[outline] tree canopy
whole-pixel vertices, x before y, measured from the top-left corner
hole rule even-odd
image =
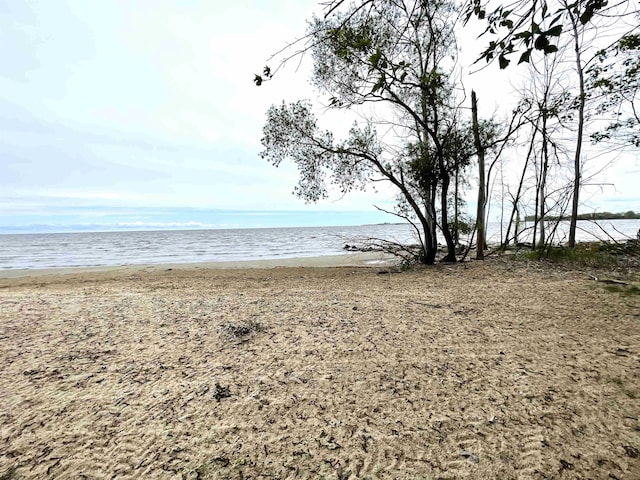
[[[461,186],[465,185],[474,156],[482,166],[487,153],[488,169],[479,168],[480,185],[478,199],[478,232],[488,215],[483,206],[491,202],[491,191],[499,169],[503,206],[506,197],[513,207],[503,241],[506,246],[515,217],[515,242],[523,198],[535,207],[533,238],[539,231],[541,246],[548,241],[546,220],[565,217],[566,208],[571,207],[569,245],[574,245],[580,192],[585,181],[583,136],[597,142],[611,142],[638,147],[640,142],[637,102],[640,40],[638,34],[640,13],[630,0],[611,3],[605,0],[516,0],[506,5],[499,2],[440,0],[361,0],[350,3],[345,0],[326,1],[324,13],[309,20],[306,35],[274,70],[268,67],[253,79],[258,86],[269,79],[293,56],[309,53],[313,61],[312,82],[329,110],[357,112],[360,117],[347,131],[324,127],[311,101],[303,100],[271,106],[263,132],[263,157],[276,166],[291,160],[301,173],[294,193],[308,202],[317,202],[335,191],[345,194],[383,180],[394,186],[398,194],[394,213],[412,223],[420,243],[419,262],[434,263],[440,234],[448,248],[444,259],[455,262]],[[486,24],[482,37],[489,42],[476,60],[495,61],[503,71],[516,62],[529,64],[531,81],[519,101],[514,98],[511,122],[476,121],[477,130],[471,128],[465,88],[461,81],[456,34],[473,16]],[[513,189],[505,183],[501,153],[523,132],[526,139],[519,186]],[[484,245],[484,238],[478,238],[479,249]]]
[[[334,10],[330,17],[314,17],[308,27],[314,65],[312,80],[317,89],[328,97],[329,107],[335,109],[354,109],[382,103],[388,116],[381,120],[369,115],[364,122],[355,123],[344,140],[335,140],[333,132],[321,129],[309,103],[303,101],[272,107],[268,113],[262,143],[265,148],[262,155],[276,166],[287,158],[297,165],[301,174],[295,193],[307,201],[316,201],[327,194],[327,185],[335,185],[344,193],[381,179],[389,182],[398,189],[400,203],[395,213],[414,222],[421,244],[421,261],[433,264],[437,247],[436,226],[440,228],[448,247],[447,260],[455,261],[455,248],[449,225],[449,188],[456,152],[449,141],[460,124],[460,104],[464,98],[458,94],[454,69],[457,52],[453,28],[459,11],[453,3],[441,0],[433,2],[380,0],[369,4],[367,9],[352,5],[343,11]],[[383,127],[386,133],[383,137],[377,130]]]

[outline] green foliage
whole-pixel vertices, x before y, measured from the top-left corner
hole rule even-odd
[[[586,220],[588,221],[624,219],[640,219],[640,212],[628,211],[626,212],[615,213],[607,212],[596,212],[585,214],[579,214],[577,217],[578,220]],[[546,221],[555,221],[566,220],[569,218],[554,216],[546,216]],[[536,219],[530,215],[525,218],[525,221],[533,221]]]
[[[479,59],[484,59],[488,62],[497,58],[501,69],[507,68],[510,63],[509,55],[524,50],[520,55],[518,63],[530,62],[532,53],[537,50],[545,55],[557,52],[559,43],[566,30],[563,26],[569,22],[568,15],[570,13],[579,18],[580,23],[584,25],[593,21],[595,16],[606,8],[608,4],[608,0],[596,0],[576,1],[568,5],[568,10],[560,4],[546,0],[532,2],[528,0],[518,0],[507,5],[499,5],[492,11],[487,11],[483,4],[484,0],[467,0],[466,5],[466,22],[472,17],[485,21],[487,26],[482,35],[491,35],[498,39],[490,41],[489,45],[482,53]]]
[[[475,226],[475,220],[468,217],[463,217],[457,221],[454,225],[457,229],[460,234],[467,235],[471,234]]]
[[[343,193],[364,188],[369,182],[375,166],[375,160],[381,151],[377,143],[375,130],[370,124],[360,129],[356,124],[352,127],[346,140],[336,143],[331,131],[319,129],[315,115],[311,112],[311,104],[305,100],[271,107],[267,113],[267,121],[263,129],[262,145],[265,149],[260,156],[277,167],[286,159],[293,161],[297,166],[300,173],[300,180],[293,193],[308,202],[315,202],[328,196],[328,182],[339,187]]]
[[[545,260],[557,263],[595,267],[609,267],[614,266],[617,262],[616,258],[600,251],[598,248],[579,246],[574,249],[558,246],[547,246],[534,250],[528,254],[528,258],[535,260]]]
[[[619,293],[625,296],[635,296],[640,295],[640,287],[633,285],[628,286],[614,285],[608,285],[604,287],[608,291],[614,293]]]
[[[577,244],[575,248],[569,248],[562,246],[554,246],[548,245],[525,254],[526,257],[532,260],[545,260],[553,262],[574,265],[594,267],[614,267],[627,264],[636,264],[640,257],[640,242],[633,240],[623,243],[595,242],[586,242]]]
[[[345,140],[335,141],[332,131],[320,129],[309,102],[297,102],[270,107],[264,129],[262,157],[277,166],[287,159],[297,165],[300,175],[295,194],[311,203],[326,197],[334,185],[343,193],[364,188],[374,180],[386,180],[397,188],[399,200],[397,214],[419,226],[424,263],[433,263],[436,249],[436,193],[440,188],[444,214],[440,219],[446,233],[448,175],[454,168],[463,169],[474,153],[466,147],[463,153],[462,142],[453,141],[452,133],[458,129],[458,108],[449,70],[456,53],[453,29],[456,16],[454,4],[448,1],[418,2],[409,10],[404,4],[388,0],[371,2],[366,10],[352,3],[343,11],[335,9],[330,16],[314,17],[309,24],[308,35],[313,64],[312,82],[321,94],[326,94],[330,108],[343,109],[359,108],[362,104],[383,102],[393,120],[368,117],[364,125],[354,124]],[[382,124],[386,132],[384,145],[377,137],[376,124]]]
[[[622,379],[618,377],[614,377],[611,381],[618,386],[623,394],[632,399],[636,399],[637,398],[637,394],[632,390],[631,390],[627,387]]]
[[[272,74],[271,70],[269,66],[265,66],[263,70],[263,75],[261,75],[255,74],[254,76],[254,80],[253,80],[256,85],[257,86],[261,86],[264,81],[272,78]]]
[[[9,466],[1,476],[0,474],[0,480],[11,480],[17,478],[16,476],[17,472],[17,467],[15,466]]]
[[[433,160],[433,153],[426,145],[418,143],[411,143],[407,145],[408,166],[410,179],[417,185],[419,190],[424,191],[429,190],[436,180],[437,176],[437,166]]]
[[[592,140],[597,143],[605,141],[621,143],[625,146],[640,147],[640,120],[636,108],[638,92],[640,92],[640,34],[631,33],[623,36],[611,46],[598,52],[596,56],[597,60],[587,71],[587,82],[588,96],[596,101],[596,115],[609,115],[611,119],[610,123],[602,130],[591,135]]]

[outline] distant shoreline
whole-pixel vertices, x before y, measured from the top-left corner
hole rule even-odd
[[[605,212],[584,214],[580,214],[577,216],[577,220],[589,221],[608,220],[635,220],[640,219],[640,212],[628,211],[626,212],[613,213],[611,212]],[[555,216],[547,216],[544,221],[569,221],[571,217],[565,216],[559,217]],[[525,221],[529,222],[533,222],[535,219],[534,215],[525,216]]]
[[[30,230],[26,227],[35,228],[43,226],[41,225],[28,225],[24,227],[15,226],[0,227],[0,236],[7,235],[55,235],[78,234],[145,233],[170,232],[201,232],[210,231],[263,230],[308,229],[342,228],[361,227],[404,225],[406,222],[379,222],[377,223],[368,223],[348,225],[320,225],[314,226],[310,225],[302,226],[266,226],[246,227],[240,226],[218,227],[211,227],[177,228],[169,227],[163,228],[159,227],[139,228],[134,227],[124,228],[120,226],[114,226],[113,230],[104,225],[97,226],[93,229],[94,225],[87,225],[85,229],[81,229],[82,225],[71,225],[69,230],[54,229]],[[16,231],[2,231],[11,229]]]

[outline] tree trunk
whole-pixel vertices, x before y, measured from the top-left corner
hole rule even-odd
[[[543,249],[546,243],[545,221],[546,209],[546,183],[548,167],[548,149],[547,126],[547,116],[546,105],[542,112],[542,157],[540,177],[539,188],[539,233],[538,248]]]
[[[537,132],[537,128],[533,129],[533,132],[531,140],[520,180],[517,192],[513,201],[513,208],[505,236],[505,241],[503,251],[507,246],[511,228],[515,214],[519,213],[517,207],[519,201],[522,193],[526,172],[528,167],[529,161],[533,152],[534,144]],[[516,235],[517,233],[517,226],[516,228]],[[537,121],[536,123],[536,128],[537,126]]]
[[[484,260],[484,250],[486,242],[485,237],[485,167],[484,149],[481,144],[479,130],[476,93],[472,89],[472,122],[475,147],[477,151],[479,171],[479,181],[477,207],[476,225],[477,235],[477,243],[476,260]]]
[[[456,255],[455,246],[448,222],[448,191],[450,183],[450,176],[446,170],[442,161],[441,162],[441,168],[445,169],[441,173],[442,178],[441,193],[441,224],[443,233],[447,246],[447,255],[444,257],[443,262],[449,262],[456,263]]]
[[[459,163],[456,155],[455,164],[454,191],[454,233],[453,231],[454,242],[456,246],[459,246],[459,229],[460,225],[459,212],[459,205],[458,207],[459,199]]]
[[[427,211],[425,216],[426,220],[425,235],[428,233],[431,240],[430,247],[425,253],[425,263],[429,265],[434,265],[437,253],[436,219],[435,203],[436,193],[436,182],[432,182],[431,188],[429,191],[429,199],[426,206]]]
[[[409,193],[405,184],[402,173],[400,181],[390,179],[403,193],[406,199],[419,221],[422,228],[423,235],[422,248],[422,254],[418,260],[421,264],[434,265],[437,251],[437,243],[435,228],[435,213],[434,209],[435,193],[430,190],[426,191],[423,200],[425,204],[425,211],[423,215],[419,205]]]
[[[581,56],[579,38],[577,27],[577,20],[570,8],[566,6],[568,12],[570,16],[574,39],[574,47],[576,59],[576,70],[578,74],[579,82],[578,130],[574,162],[574,179],[572,205],[568,242],[570,248],[574,248],[576,244],[576,232],[579,201],[579,197],[581,182],[581,152],[583,136],[585,104],[586,100],[584,74],[581,61]]]

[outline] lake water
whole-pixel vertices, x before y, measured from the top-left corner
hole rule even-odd
[[[308,257],[345,254],[344,244],[355,244],[369,238],[383,239],[403,243],[415,243],[413,231],[407,224],[384,224],[359,226],[244,229],[190,230],[60,233],[0,234],[0,270],[15,269],[35,269],[59,267],[104,266],[148,264],[208,262]],[[598,222],[615,239],[635,238],[640,226],[640,220],[617,220]],[[600,228],[589,222],[580,221],[577,240],[583,241],[608,238]],[[500,224],[490,223],[488,227],[488,241],[499,242]],[[561,225],[559,240],[566,236],[566,225]],[[527,241],[525,233],[519,240]]]

